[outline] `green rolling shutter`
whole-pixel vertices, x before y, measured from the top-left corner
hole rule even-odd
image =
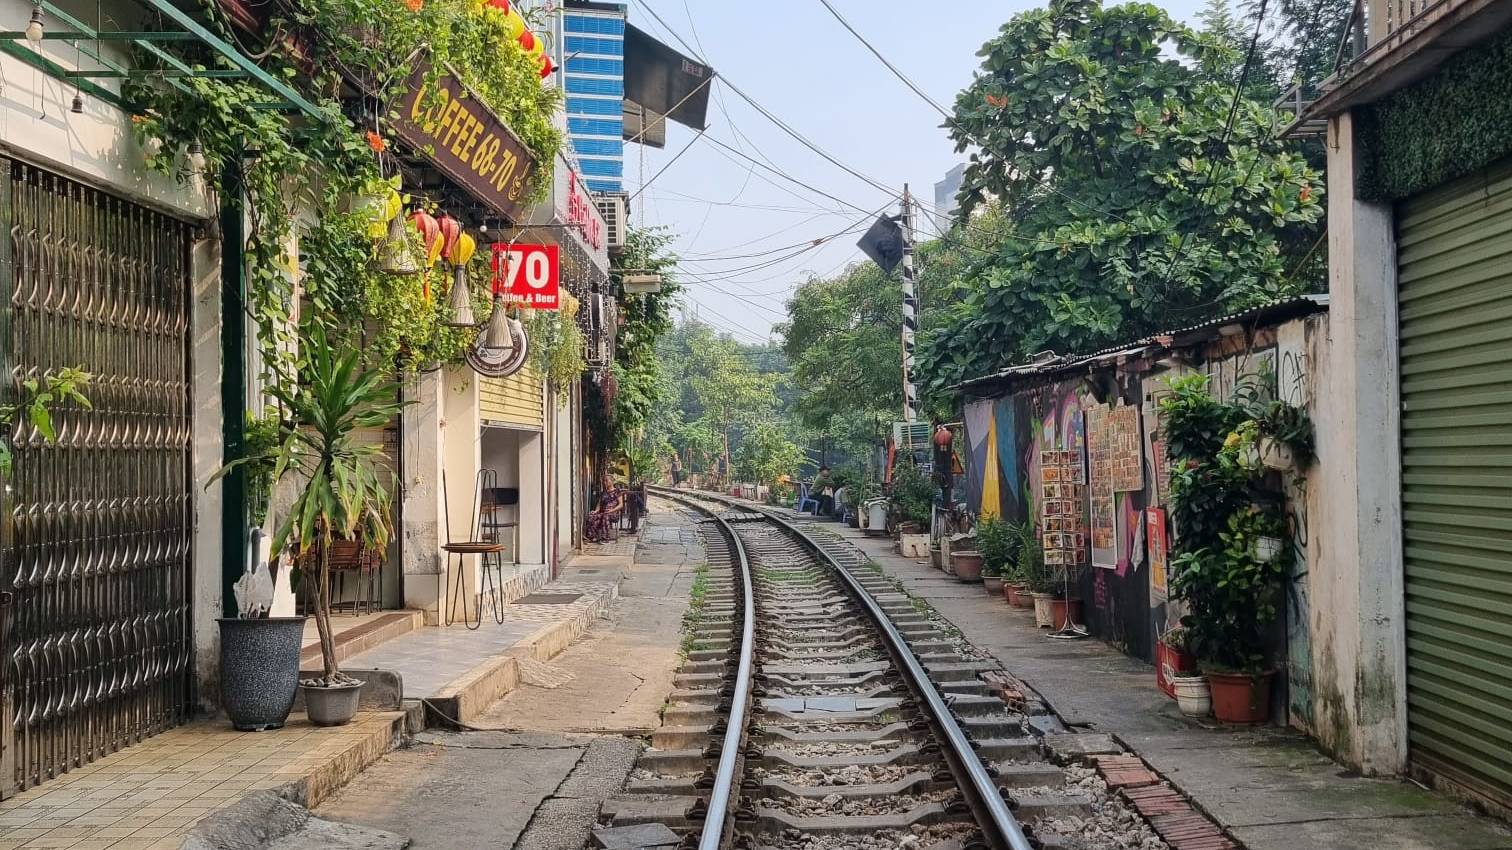
[[[1402,453],[1410,758],[1414,765],[1503,804],[1512,803],[1512,162],[1402,203],[1397,211],[1401,339]]]

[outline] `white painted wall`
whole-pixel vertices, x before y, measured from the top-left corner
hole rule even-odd
[[[193,632],[195,640],[194,667],[199,686],[197,693],[200,703],[210,711],[219,701],[219,628],[215,620],[223,615],[222,546],[223,485],[219,482],[204,486],[221,464],[224,450],[222,401],[221,316],[221,254],[219,241],[203,240],[196,244],[191,260],[193,294],[192,309],[192,353],[194,372],[192,388],[193,432],[193,479],[197,484],[194,493],[197,521],[192,550],[193,578]]]
[[[1329,487],[1314,497],[1318,561],[1309,588],[1313,625],[1316,734],[1323,746],[1339,758],[1369,774],[1400,773],[1406,762],[1405,626],[1400,497],[1399,341],[1392,211],[1389,206],[1362,202],[1354,197],[1356,161],[1353,122],[1348,114],[1331,119],[1328,135],[1328,203],[1331,312],[1328,363],[1315,422],[1318,432],[1319,476]]]
[[[75,89],[8,55],[0,53],[0,149],[94,185],[106,185],[140,203],[191,217],[204,217],[208,209],[204,195],[179,184],[173,177],[145,170],[141,150],[131,135],[129,119],[116,108],[86,95],[82,115],[69,112]],[[0,30],[23,30],[31,16],[30,0],[0,0]],[[113,27],[126,28],[141,14],[141,6],[115,1],[98,10]],[[37,49],[46,57],[67,68],[79,68],[74,47],[65,41],[44,40]],[[96,19],[97,9],[93,3],[65,0],[60,7],[88,23]],[[127,62],[119,46],[105,55]],[[100,85],[118,91],[118,81],[105,80]],[[66,25],[51,19],[46,23],[57,31]],[[95,68],[99,65],[84,57],[84,67]]]

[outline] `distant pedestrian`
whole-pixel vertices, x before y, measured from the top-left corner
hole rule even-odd
[[[818,504],[819,516],[831,516],[834,512],[834,501],[835,487],[833,477],[829,467],[821,466],[812,486],[812,492]]]
[[[683,479],[683,469],[679,454],[674,452],[671,459],[671,471],[674,487],[679,487]]]

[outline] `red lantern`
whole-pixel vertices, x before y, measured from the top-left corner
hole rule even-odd
[[[442,240],[441,255],[448,258],[452,256],[458,239],[461,233],[460,223],[455,219],[447,215],[443,215],[437,221]]]
[[[509,0],[489,0],[487,5],[498,10],[507,15],[511,9]]]
[[[933,442],[936,447],[940,449],[947,449],[953,444],[953,435],[950,429],[946,426],[941,424],[933,435]]]
[[[536,40],[534,33],[527,29],[520,34],[518,40],[519,44],[527,53],[534,49]]]
[[[548,55],[543,55],[542,66],[541,65],[540,75],[543,80],[548,77],[555,71],[555,66],[552,58]]]

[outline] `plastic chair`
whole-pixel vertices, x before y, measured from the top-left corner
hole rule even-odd
[[[817,516],[819,509],[819,503],[817,499],[810,496],[810,486],[806,483],[800,483],[798,493],[797,513],[809,512]]]

